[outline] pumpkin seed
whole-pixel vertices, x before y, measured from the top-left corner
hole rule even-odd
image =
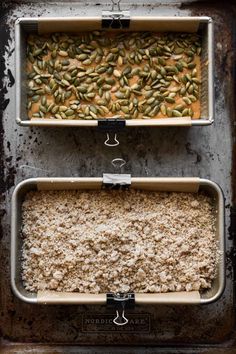
[[[176,110],[172,110],[172,115],[175,117],[181,117],[182,115],[180,111]]]
[[[193,79],[192,77],[192,81],[198,85],[202,84],[200,83],[202,82],[198,79],[194,77]]]
[[[112,78],[106,78],[105,80],[106,84],[113,85],[114,85],[116,81]]]
[[[194,56],[194,52],[192,50],[188,50],[187,52],[186,50],[186,55],[190,57],[193,57]]]
[[[47,112],[50,112],[55,105],[53,101],[52,104],[51,102],[47,108]]]
[[[65,114],[68,118],[68,116],[72,116],[74,113],[75,112],[71,109],[67,109],[65,112]]]
[[[47,113],[47,111],[46,107],[45,107],[42,105],[40,105],[39,108],[40,111],[44,113]]]
[[[83,61],[83,64],[85,65],[89,65],[93,62],[89,59],[87,59]]]
[[[179,62],[178,63],[177,61],[176,66],[178,70],[178,71],[182,72],[183,70],[183,64]]]
[[[45,93],[43,88],[39,88],[41,89],[38,89],[34,92],[38,95],[41,95]]]
[[[158,92],[154,92],[153,96],[159,100],[159,101],[163,101],[164,99],[163,95],[162,95]]]
[[[106,58],[106,61],[109,62],[113,61],[114,57],[114,54],[113,53],[109,53]]]
[[[39,95],[34,95],[31,99],[33,103],[34,101],[34,103],[39,101],[40,97]]]
[[[174,103],[175,103],[175,102],[174,98],[169,97],[165,97],[165,101],[168,103],[172,103],[170,104]]]
[[[67,57],[68,56],[68,52],[63,50],[59,50],[61,51],[58,51],[58,54],[63,57]]]
[[[100,74],[106,72],[107,68],[102,66],[100,67],[96,70],[98,74],[99,73]]]
[[[110,75],[113,73],[114,69],[112,66],[111,66],[109,67],[108,67],[106,72],[109,76]],[[111,65],[111,63],[109,64]]]
[[[67,91],[66,93],[65,91],[65,99],[67,99],[71,97],[72,93],[71,91]]]
[[[183,101],[187,104],[189,105],[193,102],[187,97],[183,97]]]
[[[35,79],[36,84],[40,85],[40,83],[41,85],[43,81],[39,79]]]
[[[127,74],[131,73],[132,69],[130,66],[128,66],[123,70],[122,74],[124,75],[128,75]]]
[[[62,118],[63,119],[67,119],[67,117],[65,113],[64,112],[60,112],[60,114]]]
[[[41,49],[43,48],[38,48],[40,49],[36,49],[33,53],[33,56],[37,56],[41,54],[43,50]]]
[[[28,55],[29,61],[33,64],[35,61],[35,59],[32,53],[30,52]]]
[[[56,50],[52,50],[51,55],[51,56],[54,60],[57,56],[57,51]]]
[[[157,104],[150,113],[150,116],[153,117],[159,112],[160,108],[159,104],[158,106]]]
[[[193,111],[190,107],[188,110],[188,112],[190,117],[194,116],[193,115]]]
[[[180,90],[180,94],[181,96],[185,95],[186,91],[186,88],[184,87],[183,86]]]
[[[61,100],[61,94],[58,94],[55,99],[55,102],[58,104]]]
[[[61,83],[63,86],[70,86],[70,84],[67,80],[63,79],[62,78]]]
[[[202,49],[203,48],[199,47],[197,49],[197,55],[199,55],[200,56]]]
[[[91,84],[87,89],[87,93],[91,93],[94,89],[94,84]]]
[[[167,115],[168,117],[172,117],[172,111],[168,106],[167,108]]]
[[[125,98],[125,94],[123,94],[123,93],[118,91],[118,92],[115,93],[115,96],[118,98]]]
[[[106,91],[105,94],[105,98],[108,103],[111,99],[111,95],[110,92]]]
[[[98,99],[96,103],[99,105],[105,105],[106,103],[106,101],[102,99]]]
[[[156,98],[152,97],[150,98],[146,101],[148,105],[149,104],[151,104],[156,100],[154,99]]]
[[[59,108],[58,104],[57,106],[56,104],[51,110],[52,113],[55,114],[58,112]]]
[[[197,98],[193,95],[189,95],[188,97],[192,102],[196,102],[197,100]]]
[[[199,86],[202,82],[198,77],[196,55],[201,55],[201,44],[200,37],[196,34],[169,34],[158,37],[154,36],[149,32],[129,33],[130,39],[126,33],[117,33],[111,38],[98,31],[88,32],[89,33],[74,36],[53,34],[45,40],[43,38],[32,40],[31,36],[28,41],[27,56],[31,69],[27,75],[29,88],[28,95],[28,109],[31,109],[33,103],[40,102],[38,109],[38,117],[43,118],[47,112],[57,115],[56,119],[97,119],[97,115],[103,116],[111,112],[115,113],[121,111],[125,119],[140,117],[146,119],[156,116],[160,110],[162,115],[170,117],[193,116],[193,108],[185,108],[185,104],[190,105],[199,99]],[[80,105],[80,100],[87,101],[87,105]],[[70,58],[74,58],[77,63],[70,64]],[[176,104],[180,96],[184,103]],[[174,105],[172,109],[167,104]],[[130,82],[131,77],[135,80]]]
[[[29,80],[30,79],[31,79],[35,77],[36,73],[34,72],[32,72],[27,75]]]
[[[121,106],[121,109],[123,113],[129,113],[129,108],[126,106]]]
[[[188,93],[192,94],[194,90],[194,86],[192,85],[190,85],[188,89]]]
[[[116,106],[114,102],[112,105],[111,103],[110,109],[112,113],[115,113],[116,111]]]
[[[122,66],[123,64],[123,57],[121,56],[119,56],[117,62],[119,66]]]
[[[91,99],[92,98],[96,97],[95,96],[95,93],[93,92],[89,92],[86,96]]]
[[[95,119],[97,119],[97,115],[93,112],[90,110],[90,115]]]
[[[165,115],[167,114],[167,110],[165,104],[161,104],[160,109],[162,114]]]
[[[188,116],[189,114],[189,110],[190,109],[186,108],[182,111],[182,116]]]
[[[182,54],[184,51],[184,49],[180,47],[176,47],[174,51],[176,55],[177,54]]]
[[[110,90],[112,86],[108,84],[104,84],[106,85],[102,85],[104,86],[102,87],[104,91]]]
[[[116,78],[120,78],[121,76],[121,74],[119,70],[115,69],[113,72],[113,74]]]
[[[174,75],[173,74],[173,78],[175,82],[179,84],[180,82],[178,76]]]
[[[151,106],[147,106],[145,110],[144,109],[144,114],[147,115],[151,112],[152,108]]]
[[[59,109],[60,112],[64,112],[67,111],[68,107],[66,106],[60,106]]]
[[[174,72],[174,73],[178,74],[178,72],[179,72],[177,67],[173,65],[174,66],[165,66],[166,71],[170,72]]]
[[[186,75],[185,75],[181,77],[181,81],[184,85],[185,84],[188,82]]]
[[[74,104],[70,105],[71,110],[72,109],[75,110],[79,107],[77,106],[79,105]]]
[[[187,65],[188,67],[188,69],[194,69],[196,67],[196,63],[192,62],[191,62]]]
[[[64,79],[68,81],[70,81],[72,78],[70,74],[69,73],[65,73],[64,75]]]
[[[183,111],[184,107],[184,105],[180,104],[176,106],[175,107],[174,109],[178,111]]]
[[[96,114],[97,112],[97,108],[95,106],[91,105],[90,107],[90,111]]]
[[[35,65],[33,65],[33,68],[36,73],[40,75],[41,73],[41,72],[37,66]]]
[[[150,90],[145,93],[145,98],[149,98],[152,97],[153,94],[153,90]],[[132,88],[132,87],[131,86],[131,88]]]
[[[41,105],[44,106],[46,105],[47,101],[46,96],[41,96]]]
[[[169,96],[169,91],[164,91],[166,92],[163,92],[162,96],[165,97]]]
[[[78,86],[77,89],[80,93],[86,93],[87,92],[87,88],[84,86]]]
[[[167,73],[166,69],[163,67],[161,67],[160,70],[160,74],[163,76],[165,76]]]

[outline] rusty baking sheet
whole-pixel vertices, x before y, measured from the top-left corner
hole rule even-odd
[[[0,135],[1,240],[0,257],[1,286],[0,295],[0,304],[1,310],[0,323],[2,342],[0,352],[5,353],[92,353],[203,353],[235,353],[236,349],[234,324],[235,320],[233,279],[234,263],[233,237],[236,233],[233,222],[229,234],[230,220],[230,208],[236,208],[235,179],[236,168],[235,129],[235,25],[236,5],[233,0],[227,2],[215,1],[180,2],[174,1],[151,2],[144,0],[137,0],[133,5],[126,1],[122,2],[124,9],[128,9],[136,15],[199,16],[211,16],[214,22],[215,80],[215,121],[213,125],[203,128],[180,128],[154,130],[150,128],[129,130],[120,133],[120,146],[111,149],[103,146],[104,134],[88,128],[81,129],[52,129],[22,128],[15,125],[14,69],[14,23],[17,17],[97,15],[104,9],[110,9],[110,4],[88,1],[72,2],[64,1],[40,3],[36,0],[22,3],[18,0],[1,3],[0,37],[2,44],[0,67],[3,89],[0,93],[1,106]],[[128,332],[106,330],[107,324],[101,332],[101,321],[110,317],[110,312],[103,306],[34,306],[30,304],[24,304],[15,298],[10,289],[9,249],[10,245],[10,198],[15,184],[28,177],[57,176],[98,176],[105,172],[114,172],[109,162],[116,157],[122,157],[128,162],[124,171],[136,176],[197,176],[213,180],[221,185],[226,199],[227,276],[225,293],[218,302],[201,307],[173,306],[139,306],[130,312],[130,317],[137,318],[142,325],[135,326]],[[93,325],[88,325],[88,319]]]

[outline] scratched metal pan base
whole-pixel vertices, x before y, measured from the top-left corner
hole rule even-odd
[[[27,292],[24,288],[21,278],[21,265],[20,261],[21,257],[22,242],[21,237],[21,214],[22,202],[26,193],[31,190],[62,190],[95,189],[102,189],[103,178],[36,178],[26,180],[17,185],[14,191],[12,199],[11,234],[11,283],[14,294],[20,299],[29,303],[54,304],[106,304],[106,294],[97,294],[61,293],[52,291],[33,293]],[[224,290],[225,277],[224,254],[225,250],[224,241],[224,204],[222,191],[217,184],[208,180],[196,178],[131,178],[131,188],[146,190],[165,191],[188,192],[196,193],[199,191],[204,191],[213,197],[216,204],[217,213],[216,228],[216,237],[221,254],[221,258],[217,266],[217,275],[212,285],[212,289],[202,292],[183,292],[156,294],[135,294],[135,304],[203,304],[210,303],[217,300]]]
[[[199,119],[191,119],[191,117],[148,119],[133,119],[125,121],[126,126],[195,126],[202,126],[211,124],[214,119],[214,98],[213,65],[213,26],[211,17],[154,17],[132,16],[130,20],[129,28],[124,30],[139,31],[176,32],[199,32],[202,36],[201,73],[202,81],[200,99],[201,111],[201,115]],[[41,34],[57,32],[77,32],[103,29],[101,17],[50,17],[42,18],[19,18],[16,22],[15,31],[16,69],[16,119],[17,123],[23,126],[66,126],[93,127],[98,125],[99,119],[91,120],[76,120],[68,119],[64,120],[50,119],[38,119],[30,120],[27,113],[26,62],[26,36],[31,33]]]

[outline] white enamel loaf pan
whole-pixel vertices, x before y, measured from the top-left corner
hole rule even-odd
[[[25,180],[17,185],[14,191],[12,199],[11,232],[11,283],[14,294],[23,301],[30,303],[53,304],[106,304],[106,294],[88,294],[60,292],[51,291],[34,293],[27,292],[24,288],[21,277],[21,253],[22,247],[21,230],[22,222],[21,215],[22,203],[27,192],[33,190],[42,190],[101,189],[103,182],[103,178],[34,178]],[[204,304],[216,301],[221,295],[224,289],[225,277],[225,266],[224,223],[224,200],[222,192],[219,186],[215,183],[208,180],[196,178],[131,178],[131,183],[130,188],[145,190],[165,191],[188,192],[196,193],[199,191],[204,191],[213,197],[216,204],[217,214],[216,227],[216,231],[215,235],[221,256],[217,268],[217,275],[210,290],[202,292],[195,291],[191,292],[180,292],[148,294],[141,294],[135,293],[135,304]]]
[[[201,93],[200,97],[201,105],[201,115],[200,119],[192,119],[189,117],[173,118],[151,119],[132,119],[124,121],[126,126],[189,126],[208,125],[212,123],[214,119],[214,92],[213,69],[213,26],[211,17],[142,17],[130,16],[129,28],[123,29],[126,31],[146,31],[169,32],[196,32],[201,33],[202,37],[201,71],[202,75]],[[93,127],[98,125],[98,120],[77,120],[39,119],[29,120],[27,114],[26,62],[26,38],[28,34],[33,33],[41,34],[57,32],[75,32],[97,30],[102,30],[102,17],[60,17],[48,17],[46,18],[20,18],[16,21],[15,30],[16,71],[16,119],[17,123],[23,126],[64,126]]]

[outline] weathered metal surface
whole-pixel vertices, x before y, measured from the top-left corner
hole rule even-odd
[[[72,346],[66,346],[34,345],[13,345],[15,344],[7,345],[7,344],[2,346],[1,354],[33,354],[31,353],[40,354],[104,354],[236,354],[236,349],[228,348],[216,347],[212,349],[204,347],[191,348],[165,348],[143,347],[138,347],[134,348],[128,347],[107,347],[103,346],[95,348],[91,346],[84,347]]]
[[[159,353],[214,353],[226,353],[225,348],[234,346],[234,311],[233,302],[232,241],[229,236],[229,209],[236,197],[233,185],[232,169],[234,165],[232,161],[235,135],[234,94],[233,68],[235,43],[234,32],[235,7],[234,2],[202,2],[179,4],[164,1],[163,5],[151,4],[143,0],[134,5],[124,2],[124,8],[130,7],[132,13],[139,15],[203,15],[212,16],[215,23],[215,51],[216,115],[215,122],[211,127],[144,129],[128,129],[119,135],[121,143],[117,148],[108,148],[103,145],[104,135],[92,129],[43,129],[37,128],[29,129],[16,126],[14,112],[14,22],[17,17],[26,16],[88,15],[101,13],[104,4],[89,2],[62,2],[41,4],[36,1],[22,4],[8,2],[2,8],[0,26],[0,37],[5,47],[5,65],[0,61],[0,70],[4,72],[4,82],[5,88],[2,92],[0,108],[4,111],[0,129],[1,164],[0,169],[2,200],[0,212],[2,224],[0,260],[1,264],[1,291],[0,304],[1,312],[0,325],[2,338],[8,342],[18,342],[55,343],[79,345],[156,345],[175,346],[171,349],[158,350]],[[14,298],[10,290],[9,271],[9,205],[13,186],[24,178],[42,176],[101,176],[103,172],[113,172],[110,162],[114,157],[121,157],[128,161],[124,171],[131,172],[133,176],[198,176],[212,179],[221,185],[226,199],[227,271],[227,282],[224,296],[214,304],[201,307],[197,306],[139,306],[132,312],[150,317],[150,331],[137,332],[113,331],[96,331],[96,322],[94,331],[86,331],[83,323],[86,313],[107,314],[111,312],[104,307],[88,306],[37,306],[24,304]],[[69,350],[62,347],[39,347],[35,349],[26,345],[18,347],[8,346],[6,341],[2,348],[2,352],[9,353],[20,352],[81,353],[92,353],[94,349],[73,347]],[[176,346],[193,346],[203,344],[203,349],[176,350]],[[158,351],[151,349],[137,349],[137,353],[142,352],[150,354]],[[100,348],[96,352],[109,353],[109,349]],[[123,353],[132,352],[128,349],[124,348]],[[217,349],[209,349],[211,345],[215,345]],[[230,348],[227,352],[233,353]]]

